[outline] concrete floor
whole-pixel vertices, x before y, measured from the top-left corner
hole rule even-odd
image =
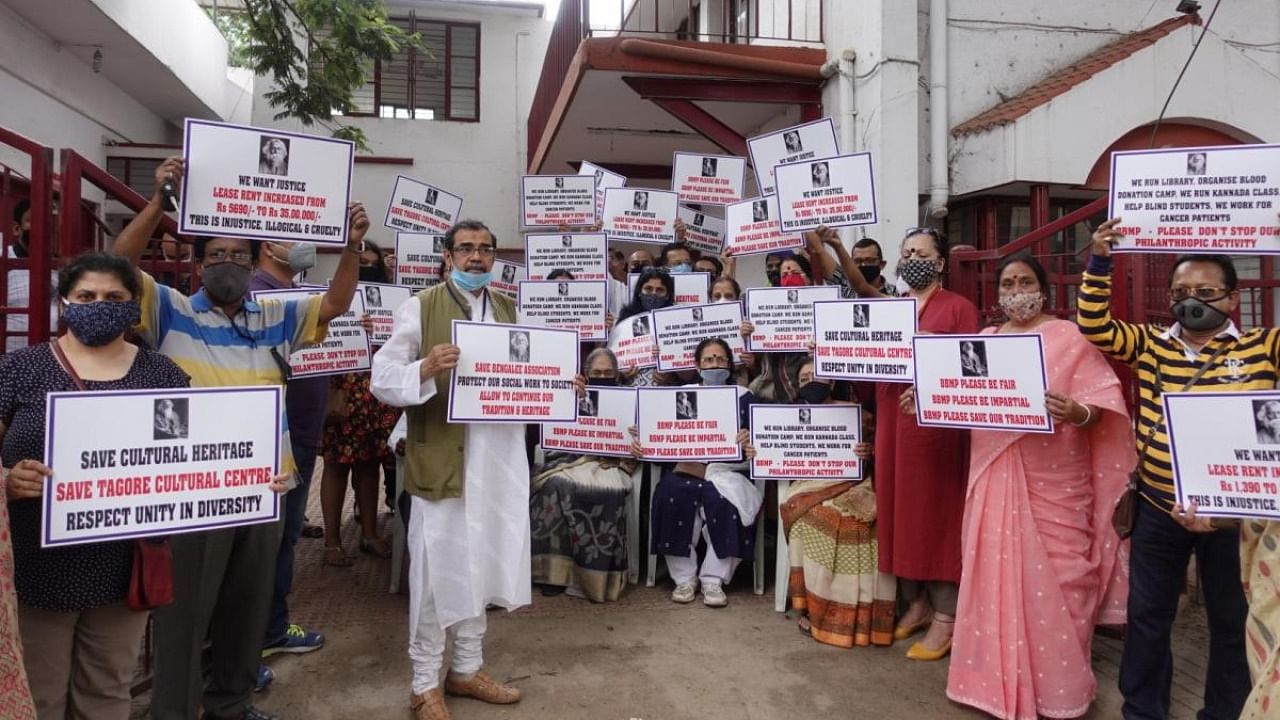
[[[490,612],[485,664],[492,674],[521,688],[525,699],[516,706],[488,706],[473,700],[450,700],[451,712],[459,720],[483,718],[581,720],[676,720],[710,718],[765,720],[789,718],[984,718],[945,699],[947,661],[925,664],[905,660],[906,642],[890,648],[837,649],[818,644],[797,631],[795,622],[772,610],[772,587],[764,597],[750,593],[750,567],[743,565],[730,592],[730,607],[718,610],[669,602],[669,582],[653,589],[632,585],[618,603],[598,604],[564,596],[546,599],[535,592],[532,606],[513,613]],[[269,661],[278,676],[273,687],[255,699],[258,705],[291,720],[406,720],[410,672],[406,653],[407,596],[388,594],[389,562],[360,554],[352,568],[321,567],[322,540],[301,540],[292,613],[295,621],[327,635],[326,648],[304,656],[277,656]],[[1173,720],[1193,718],[1203,683],[1207,644],[1202,610],[1193,604],[1183,611],[1176,634]],[[1116,687],[1120,642],[1096,637],[1093,664],[1099,680],[1098,698],[1087,718],[1119,718],[1120,697]],[[343,527],[344,545],[354,553],[359,531],[350,521]],[[139,698],[135,717],[146,718],[146,696]]]

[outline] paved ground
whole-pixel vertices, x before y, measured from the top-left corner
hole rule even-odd
[[[581,720],[683,720],[687,718],[741,718],[745,720],[784,718],[979,718],[982,714],[959,707],[945,699],[946,663],[918,664],[905,659],[906,642],[887,649],[841,650],[823,646],[799,634],[794,622],[772,610],[772,595],[754,596],[750,589],[750,567],[743,566],[730,593],[730,607],[721,610],[675,605],[666,598],[670,587],[633,586],[618,603],[599,605],[568,597],[544,598],[535,593],[533,606],[514,613],[490,612],[486,664],[494,674],[521,687],[526,697],[519,705],[500,708],[468,700],[451,701],[450,708],[458,720],[483,718]],[[298,622],[328,634],[328,646],[314,654],[272,658],[277,677],[274,688],[257,698],[258,704],[291,720],[401,720],[408,719],[409,665],[405,652],[407,596],[388,594],[389,562],[362,555],[351,569],[321,567],[321,540],[301,540],[293,615]],[[1207,646],[1202,609],[1190,604],[1182,614],[1177,631],[1173,720],[1194,718],[1203,681]],[[1119,718],[1120,697],[1116,687],[1120,642],[1098,637],[1093,650],[1100,694],[1088,718]],[[354,553],[358,532],[351,522],[344,526],[345,545]],[[146,717],[144,696],[134,717]]]

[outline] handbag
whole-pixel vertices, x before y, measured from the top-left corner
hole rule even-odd
[[[1141,481],[1141,467],[1155,432],[1164,422],[1163,415],[1158,422],[1153,423],[1145,438],[1134,469],[1129,475],[1128,485],[1116,504],[1112,517],[1112,527],[1123,541],[1132,535],[1136,519]],[[1190,389],[1214,363],[1230,345],[1224,342],[1182,387],[1178,392],[1184,392]],[[1159,363],[1155,364],[1155,386],[1158,399],[1163,382]]]
[[[148,611],[170,604],[174,599],[171,547],[167,538],[139,538],[134,541],[133,559],[126,603],[131,611]],[[88,390],[55,338],[50,344],[57,359],[65,372],[71,377],[78,390]]]

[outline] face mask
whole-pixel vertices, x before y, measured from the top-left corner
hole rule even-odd
[[[670,267],[670,273],[675,274],[689,273],[693,269],[689,263],[680,263]]]
[[[826,402],[830,395],[832,390],[831,386],[825,383],[815,382],[811,381],[800,388],[797,393],[797,398],[804,403],[809,404],[821,404]]]
[[[727,296],[712,296],[711,301],[714,304],[730,302],[737,302],[739,299]]]
[[[937,279],[939,272],[936,260],[915,258],[909,258],[900,261],[897,268],[898,275],[911,289],[920,290],[926,288]]]
[[[68,328],[77,339],[85,345],[93,347],[103,346],[120,337],[127,330],[140,322],[140,306],[137,300],[125,302],[98,301],[87,303],[64,303],[62,317]]]
[[[780,286],[785,287],[803,287],[808,284],[803,275],[797,274],[789,274],[780,278]]]
[[[723,368],[710,368],[701,370],[699,374],[703,385],[710,386],[719,386],[728,384],[730,376],[730,370]]]
[[[1016,293],[999,296],[999,306],[1009,320],[1018,323],[1024,323],[1036,317],[1041,311],[1044,301],[1043,295],[1037,291],[1033,293]]]
[[[776,287],[780,285],[780,271],[777,269],[766,269],[766,278],[770,285]]]
[[[12,248],[15,256],[21,258],[29,257],[30,230],[22,230],[17,242]]]
[[[205,291],[216,304],[229,304],[243,298],[248,289],[251,278],[251,272],[249,268],[230,261],[204,267],[201,280]]]
[[[316,249],[314,245],[303,243],[298,243],[288,249],[287,258],[287,263],[292,271],[296,274],[306,272],[314,267],[316,263]]]
[[[601,378],[588,378],[586,383],[590,386],[599,386],[612,387],[617,386],[617,377]]]
[[[867,282],[874,282],[880,277],[881,269],[879,265],[862,265],[857,266],[860,273]]]
[[[359,268],[358,278],[362,282],[367,282],[380,283],[385,282],[386,276],[381,267],[375,266],[365,266]]]
[[[1181,326],[1193,331],[1202,332],[1216,329],[1226,323],[1229,319],[1226,314],[1209,304],[1194,297],[1188,297],[1172,305],[1171,312]]]
[[[640,294],[640,304],[643,309],[647,310],[651,310],[663,308],[667,306],[667,297],[655,294]]]
[[[465,291],[472,292],[482,289],[492,280],[493,272],[479,273],[464,272],[455,268],[450,271],[450,279],[460,288]]]

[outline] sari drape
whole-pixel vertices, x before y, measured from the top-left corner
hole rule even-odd
[[[1246,649],[1251,675],[1254,685],[1241,714],[1241,720],[1268,720],[1280,712],[1280,626],[1280,521],[1246,520],[1241,525],[1241,570],[1249,606],[1246,628]]]

